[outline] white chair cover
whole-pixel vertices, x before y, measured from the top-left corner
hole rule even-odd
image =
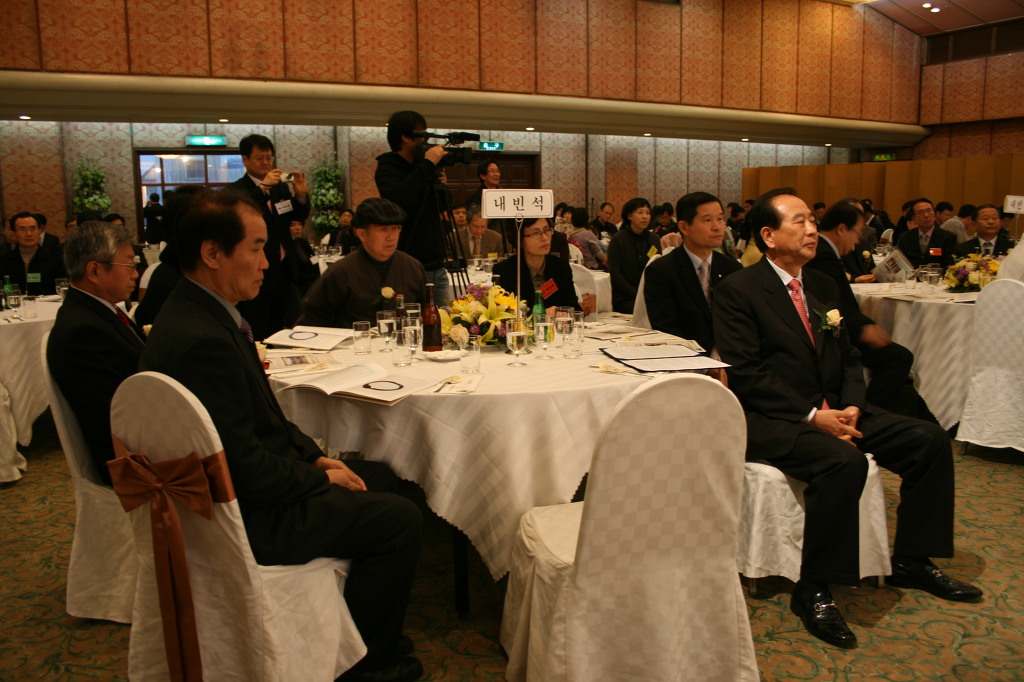
[[[957,435],[959,440],[995,448],[1011,447],[1024,452],[1024,319],[1024,282],[1012,279],[1000,279],[985,286],[975,303],[973,333],[979,341],[972,346],[971,357],[972,367],[970,384]]]
[[[367,652],[342,597],[348,566],[346,561],[321,557],[301,566],[260,566],[255,563],[247,540],[237,501],[216,504],[211,522],[178,506],[187,553],[204,676],[206,680],[250,682],[303,680],[329,682],[358,662]],[[130,451],[143,454],[155,462],[178,458],[194,452],[201,458],[222,450],[220,439],[207,411],[191,393],[175,380],[156,372],[144,372],[128,378],[116,392],[111,410],[112,432]],[[130,512],[140,567],[129,653],[129,678],[135,680],[169,680],[154,569],[150,514],[147,504]]]
[[[12,411],[9,390],[0,382],[0,482],[9,482],[19,480],[27,468],[27,462],[24,457],[17,449],[17,425],[14,419]]]
[[[635,300],[633,312],[633,316],[630,322],[630,326],[647,329],[651,328],[646,308],[644,296],[645,277],[646,269],[652,263],[664,254],[654,254],[647,262],[640,279]]]
[[[771,465],[758,462],[747,462],[744,467],[744,494],[740,513],[737,563],[741,574],[749,578],[783,576],[795,582],[799,580],[804,527],[804,484],[787,476]],[[860,525],[859,529],[860,577],[889,575],[891,571],[884,494],[878,468],[870,454],[865,454],[869,461],[868,475],[860,499]]]
[[[41,342],[41,362],[49,395],[50,407],[72,480],[76,507],[76,519],[69,562],[66,592],[66,611],[74,617],[131,623],[138,568],[131,525],[114,491],[102,483],[83,436],[77,419],[63,395],[49,373],[46,352],[49,332]]]
[[[596,282],[592,272],[584,266],[575,263],[571,263],[574,286],[578,297],[582,300],[582,295],[588,293],[594,295],[596,301],[598,293]],[[586,317],[586,321],[595,321],[599,318],[597,309]]]
[[[524,514],[514,546],[500,637],[510,659],[506,677],[511,681],[686,680],[756,681],[758,677],[749,620],[734,561],[745,442],[742,411],[736,398],[716,380],[692,374],[653,379],[622,400],[606,423],[594,453],[586,502],[535,508]],[[636,424],[655,425],[638,432]]]
[[[328,246],[330,242],[331,236],[332,236],[330,232],[326,233],[320,241],[321,242],[319,242],[321,246]]]
[[[894,232],[894,228],[888,228],[884,230],[879,238],[879,242],[884,243],[891,243]]]
[[[997,279],[1012,279],[1020,281],[1024,281],[1024,246],[1018,246],[1001,262],[999,270],[997,274]]]
[[[578,260],[581,264],[583,261],[583,255],[580,249],[574,244],[570,243],[568,247],[570,259]]]

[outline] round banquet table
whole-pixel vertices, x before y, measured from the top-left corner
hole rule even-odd
[[[381,341],[374,338],[374,353],[358,357],[348,348],[334,352],[344,355],[344,365],[374,361],[395,375],[419,377],[436,383],[391,406],[337,396],[327,396],[314,389],[285,389],[287,379],[274,378],[270,381],[287,416],[304,432],[339,451],[360,451],[366,458],[387,463],[400,477],[419,483],[432,510],[467,535],[496,580],[508,571],[512,543],[522,514],[532,507],[569,502],[589,467],[592,452],[605,421],[619,401],[647,379],[636,374],[600,373],[588,365],[611,361],[598,350],[613,343],[585,340],[583,357],[572,360],[561,359],[560,339],[549,349],[555,360],[538,360],[538,352],[523,357],[524,367],[507,367],[512,357],[496,349],[481,352],[481,383],[473,394],[432,393],[443,379],[459,373],[459,363],[423,360],[410,367],[392,367],[392,353],[380,353]]]
[[[15,442],[27,447],[31,441],[33,423],[48,407],[48,394],[43,375],[41,361],[41,341],[52,327],[60,302],[37,301],[37,318],[7,322],[11,311],[4,311],[0,325],[0,394],[0,482],[19,480],[25,467],[25,460],[17,450]]]
[[[915,387],[942,428],[948,429],[960,421],[970,381],[970,347],[977,333],[973,325],[975,293],[957,294],[934,292],[920,285],[912,289],[886,284],[852,284],[861,311],[890,333],[894,341],[908,348],[914,355]]]

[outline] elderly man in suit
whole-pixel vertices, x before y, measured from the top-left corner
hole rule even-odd
[[[713,352],[715,346],[711,315],[711,301],[715,290],[724,277],[742,269],[738,261],[715,250],[721,246],[727,228],[724,210],[718,198],[706,192],[694,192],[679,198],[676,208],[679,230],[682,235],[682,246],[650,264],[645,274],[644,298],[650,322],[653,329],[696,341],[709,352]]]
[[[934,206],[929,199],[920,198],[913,201],[907,215],[914,220],[915,227],[898,236],[897,246],[916,268],[922,265],[936,263],[945,268],[952,263],[958,241],[955,235],[939,227]]]
[[[975,226],[976,236],[958,245],[956,252],[957,257],[965,257],[972,254],[978,254],[992,256],[1002,256],[1007,254],[1009,250],[1014,248],[1015,244],[1013,240],[1001,234],[1000,210],[992,204],[983,204],[975,208],[971,217],[972,221]]]
[[[728,384],[743,404],[747,425],[747,459],[768,461],[788,475],[807,484],[801,576],[793,591],[791,607],[810,633],[834,645],[848,648],[856,646],[856,639],[835,605],[828,584],[859,585],[858,507],[868,468],[864,453],[871,452],[878,464],[902,476],[890,585],[923,589],[948,600],[973,601],[982,597],[980,589],[948,577],[929,559],[934,556],[953,556],[954,478],[950,440],[938,425],[885,412],[866,402],[862,366],[839,314],[840,298],[835,284],[826,276],[804,267],[815,255],[819,237],[809,208],[790,188],[765,193],[750,212],[752,234],[766,256],[760,262],[723,280],[712,303],[715,336],[722,359],[731,365]]]
[[[380,490],[397,480],[382,464],[370,462],[347,463],[325,457],[315,443],[286,419],[270,387],[252,341],[251,329],[234,305],[257,296],[267,265],[264,249],[268,231],[259,209],[243,197],[227,192],[207,192],[194,199],[183,214],[175,237],[183,276],[157,317],[139,368],[166,373],[186,386],[208,410],[223,444],[254,559],[262,565],[301,564],[322,556],[345,558],[352,562],[344,596],[369,653],[342,680],[418,680],[423,668],[416,658],[408,656],[412,643],[401,635],[419,544],[421,517],[415,505],[403,498]]]
[[[495,231],[488,229],[488,220],[481,215],[481,210],[479,205],[474,204],[467,207],[467,226],[463,229],[459,229],[458,233],[464,257],[469,258],[486,258],[491,254],[496,254],[500,259],[504,254],[502,235]]]
[[[135,267],[132,234],[123,226],[98,221],[87,222],[70,232],[64,246],[64,257],[72,284],[58,312],[48,340],[47,359],[49,370],[77,419],[100,478],[110,486],[110,476],[105,463],[114,457],[110,427],[110,406],[113,395],[122,381],[135,372],[144,346],[144,335],[116,304],[129,298],[138,277]]]
[[[238,145],[246,174],[228,186],[232,190],[245,193],[260,210],[267,227],[267,238],[264,249],[268,264],[262,285],[257,296],[240,304],[241,313],[251,322],[255,338],[262,339],[284,328],[292,326],[299,314],[302,259],[296,251],[290,231],[290,221],[304,221],[309,213],[309,199],[305,174],[298,171],[287,173],[276,167],[275,148],[273,142],[263,135],[253,134],[243,138]]]

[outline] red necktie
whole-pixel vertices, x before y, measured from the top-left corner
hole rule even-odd
[[[130,328],[132,327],[130,319],[121,309],[115,306],[115,310],[118,317],[124,325]]]
[[[792,279],[787,286],[790,291],[790,296],[805,328],[810,339],[812,346],[816,346],[806,307],[800,294],[801,282],[796,279]],[[823,403],[821,409],[830,409],[826,399],[823,398]]]

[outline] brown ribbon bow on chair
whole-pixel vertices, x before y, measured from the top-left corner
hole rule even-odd
[[[207,519],[212,519],[214,502],[227,502],[236,499],[223,450],[201,460],[194,452],[179,459],[153,463],[144,455],[129,452],[115,436],[114,447],[117,457],[107,463],[115,490],[124,509],[129,512],[147,502],[150,506],[155,569],[169,672],[173,680],[202,681],[202,666],[184,541],[177,510],[172,500]]]

